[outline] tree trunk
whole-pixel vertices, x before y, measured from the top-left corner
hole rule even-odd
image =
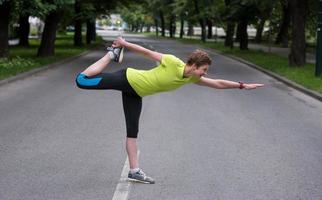
[[[289,62],[290,66],[304,66],[306,59],[306,51],[305,30],[305,26],[307,6],[307,0],[294,0],[290,1],[291,10],[292,28],[292,39],[291,52],[289,56]]]
[[[169,28],[170,38],[175,38],[176,30],[176,26],[175,22],[176,24],[176,19],[175,15],[171,15],[170,18],[170,23]]]
[[[87,20],[86,26],[87,24],[86,37],[86,42],[87,44],[91,44],[91,42],[96,40],[96,33],[95,18]]]
[[[83,46],[82,39],[82,22],[79,20],[75,20],[75,25],[74,40],[74,46]]]
[[[21,15],[19,18],[19,45],[22,46],[28,47],[29,45],[29,36],[30,28],[29,19],[29,15],[23,16]]]
[[[164,18],[163,11],[160,11],[161,26],[161,34],[164,38],[165,36],[165,22]]]
[[[227,24],[227,28],[225,42],[225,46],[228,47],[233,48],[234,44],[233,36],[234,36],[235,23],[231,21],[228,21]]]
[[[173,23],[173,27],[172,25],[173,32],[173,36],[175,39],[176,35],[176,17],[174,14]]]
[[[80,18],[81,7],[81,3],[80,0],[76,0],[74,5],[75,15],[76,15],[75,18],[74,22],[75,26],[74,39],[74,46],[81,46],[83,45],[82,40],[82,20]]]
[[[188,31],[187,35],[189,36],[193,36],[194,34],[193,24],[192,23],[188,21]]]
[[[200,16],[199,6],[198,4],[198,0],[194,0],[195,10],[198,17],[199,15],[199,23],[201,27],[201,39],[204,43],[206,40],[206,33],[205,22],[204,18]]]
[[[206,29],[204,19],[200,19],[199,22],[200,23],[202,32],[201,33],[201,40],[204,42],[206,42]]]
[[[169,30],[170,38],[173,38],[173,15],[171,15],[170,18],[169,26]]]
[[[241,35],[242,33],[242,29],[240,21],[237,25],[236,36],[235,40],[236,42],[240,42]]]
[[[0,58],[9,56],[8,32],[9,21],[10,13],[11,5],[10,7],[10,2],[6,1],[0,5]]]
[[[248,50],[248,37],[247,28],[248,22],[245,20],[241,21],[240,21],[238,25],[239,27],[239,32],[240,30],[239,34],[240,38],[239,37],[240,43],[240,49],[243,50]]]
[[[232,49],[234,45],[234,40],[233,40],[235,29],[235,23],[232,21],[228,19],[227,23],[227,27],[225,41],[225,46],[230,47]],[[229,7],[231,3],[231,1],[229,0],[225,0],[225,3],[226,7]]]
[[[159,34],[158,26],[159,28],[158,24],[158,20],[156,17],[154,21],[155,21],[156,35],[158,38]]]
[[[212,39],[213,33],[212,32],[212,28],[213,24],[211,20],[208,18],[207,20],[207,24],[208,30],[207,37],[208,39]]]
[[[54,55],[55,45],[56,33],[58,26],[58,24],[62,16],[62,11],[58,11],[60,10],[56,11],[53,11],[49,13],[46,17],[45,21],[45,25],[40,46],[38,50],[38,54],[37,54],[39,57],[43,57],[50,56]]]
[[[184,18],[185,17],[181,16],[180,23],[180,37],[182,40],[184,33]]]
[[[283,14],[282,21],[280,24],[281,24],[276,40],[275,39],[275,44],[282,44],[284,48],[285,47],[288,47],[289,38],[289,34],[288,32],[290,24],[291,19],[290,12],[290,6],[289,2],[286,4],[285,5],[282,1]]]
[[[135,26],[135,32],[138,33],[139,29],[139,22],[137,22]]]
[[[258,24],[255,38],[255,42],[260,43],[261,43],[262,39],[262,35],[264,27],[264,25],[266,21],[266,19],[262,19],[264,18],[260,19],[260,23]]]

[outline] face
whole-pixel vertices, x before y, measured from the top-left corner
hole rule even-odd
[[[193,68],[192,75],[197,76],[195,77],[200,77],[206,75],[209,67],[209,65],[203,65],[198,68],[194,65],[192,66]]]

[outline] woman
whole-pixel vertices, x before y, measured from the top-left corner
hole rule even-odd
[[[109,47],[106,55],[78,75],[76,79],[77,86],[83,89],[114,89],[122,91],[123,108],[125,114],[127,134],[126,143],[126,148],[129,159],[130,169],[128,177],[131,180],[152,184],[156,182],[150,177],[146,176],[144,172],[139,168],[137,156],[137,140],[139,121],[142,105],[142,97],[160,92],[174,90],[188,83],[195,83],[199,85],[219,89],[228,89],[232,88],[247,89],[254,89],[263,86],[263,84],[248,84],[240,82],[236,82],[225,80],[213,79],[204,77],[206,74],[211,63],[211,59],[206,52],[199,50],[192,52],[185,63],[175,56],[168,54],[164,54],[144,48],[144,47],[128,42],[123,37],[118,37],[113,43],[112,47]],[[112,61],[122,63],[124,47],[128,49],[160,63],[158,66],[150,70],[138,70],[131,68],[123,69],[113,73],[102,73],[103,69]]]

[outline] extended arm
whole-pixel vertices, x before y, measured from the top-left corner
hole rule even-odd
[[[146,57],[156,61],[161,62],[161,59],[163,54],[159,53],[155,51],[150,50],[139,45],[128,42],[123,38],[122,37],[118,37],[114,42],[113,44],[113,48],[115,45],[115,47],[122,46],[130,50],[140,54]]]
[[[246,89],[256,89],[254,88],[265,86],[262,84],[253,84],[243,83],[231,81],[219,79],[214,79],[203,77],[201,77],[199,82],[197,82],[198,85],[205,86],[218,89],[231,89],[235,88]]]

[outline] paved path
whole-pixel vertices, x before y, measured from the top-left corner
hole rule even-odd
[[[140,157],[141,167],[158,181],[155,185],[135,184],[131,183],[127,192],[129,200],[174,199],[196,200],[285,199],[322,199],[322,103],[296,91],[253,69],[221,55],[211,54],[214,62],[209,73],[210,77],[265,83],[266,87],[254,91],[236,90],[215,90],[193,85],[185,86],[175,92],[164,93],[144,98],[139,137]],[[126,159],[124,144],[125,131],[120,91],[87,91],[76,88],[74,78],[80,71],[103,55],[104,51],[99,49],[77,60],[37,74],[31,77],[5,85],[0,88],[0,200],[22,199],[26,200],[47,199],[87,199],[112,199]],[[126,36],[127,40],[139,42],[144,45],[152,45],[157,51],[172,53],[184,59],[196,46],[179,44],[174,41],[165,40],[159,41],[140,37]],[[106,71],[114,71],[126,65],[148,70],[155,63],[127,51],[122,66],[113,64]]]

